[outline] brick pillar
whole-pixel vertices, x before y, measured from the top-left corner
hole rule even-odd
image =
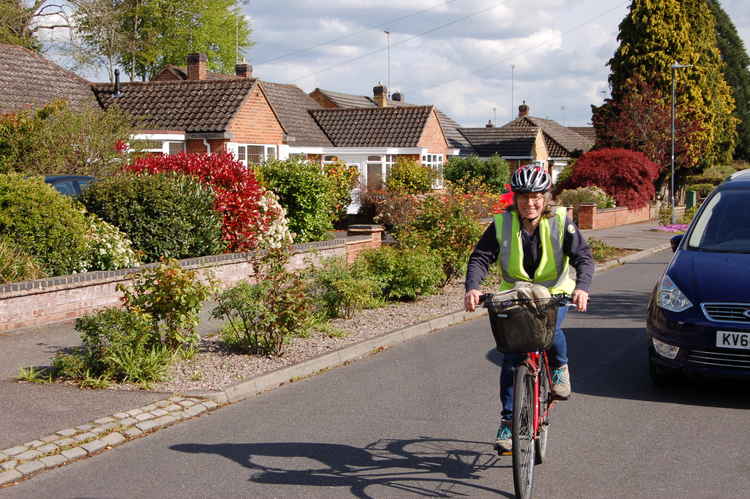
[[[578,227],[581,229],[592,229],[596,228],[595,225],[596,212],[597,212],[596,204],[592,203],[584,203],[579,205],[577,209],[578,215]]]
[[[359,253],[365,250],[379,248],[382,244],[382,239],[384,228],[379,225],[366,225],[349,225],[347,232],[347,236],[370,236],[371,241],[353,242],[347,242],[346,247],[346,255],[348,263],[352,263],[356,258]]]

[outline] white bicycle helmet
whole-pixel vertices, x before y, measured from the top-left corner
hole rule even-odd
[[[513,174],[511,180],[511,190],[515,193],[531,193],[544,192],[548,191],[551,186],[552,180],[549,174],[540,166],[530,164],[519,167]]]

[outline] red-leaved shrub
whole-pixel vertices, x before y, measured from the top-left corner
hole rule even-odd
[[[586,153],[576,162],[570,177],[564,181],[560,188],[567,189],[590,186],[598,186],[615,199],[617,205],[635,209],[645,206],[654,198],[655,192],[654,182],[659,174],[660,166],[652,161],[643,153],[624,149],[601,149]]]
[[[222,235],[230,252],[248,251],[257,248],[259,235],[267,231],[272,222],[282,214],[260,209],[260,202],[265,190],[257,181],[253,172],[237,161],[229,153],[209,154],[181,153],[174,155],[152,155],[139,158],[132,164],[126,167],[128,171],[153,174],[167,172],[178,172],[195,177],[201,182],[210,186],[216,194],[216,209],[223,215]]]

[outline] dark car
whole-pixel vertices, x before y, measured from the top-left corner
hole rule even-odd
[[[80,195],[84,188],[89,184],[95,180],[94,177],[86,176],[64,175],[45,176],[45,182],[52,185],[56,190],[65,195],[76,196]]]
[[[661,383],[669,380],[678,374],[750,379],[750,169],[733,174],[712,192],[704,201],[685,234],[673,237],[672,244],[675,253],[670,263],[654,289],[649,306],[648,321],[650,371],[654,382]]]

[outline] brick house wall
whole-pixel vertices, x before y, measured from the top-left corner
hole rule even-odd
[[[232,142],[255,144],[283,144],[284,131],[265,96],[257,85],[252,90],[228,125],[227,130],[233,134]]]
[[[430,114],[417,146],[423,147],[428,149],[429,153],[434,154],[441,154],[447,157],[449,150],[449,146],[434,109]]]

